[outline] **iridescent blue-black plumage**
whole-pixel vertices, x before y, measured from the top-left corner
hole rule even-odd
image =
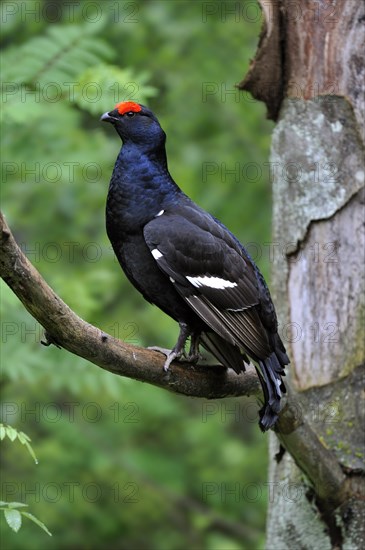
[[[260,412],[260,426],[264,431],[275,424],[280,407],[280,399],[285,387],[281,377],[289,360],[277,331],[277,319],[269,291],[259,270],[241,244],[224,225],[198,206],[180,190],[169,174],[165,149],[165,135],[153,113],[143,106],[130,102],[119,104],[116,109],[102,116],[102,120],[112,122],[124,143],[116,161],[109,188],[106,210],[107,233],[117,257],[128,278],[147,300],[156,305],[180,324],[179,340],[164,364],[167,368],[172,360],[181,354],[188,336],[192,337],[191,360],[198,358],[198,345],[202,345],[227,367],[231,367],[238,373],[244,370],[249,356],[258,364],[257,369],[264,392],[265,402]]]

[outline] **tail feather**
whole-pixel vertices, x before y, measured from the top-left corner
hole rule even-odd
[[[281,376],[285,376],[284,366],[290,363],[281,340],[278,337],[278,342],[276,342],[275,351],[268,357],[258,361],[259,366],[255,366],[262,388],[264,396],[264,403],[259,412],[259,423],[260,429],[264,432],[273,427],[277,421],[280,410],[280,402],[282,395],[286,393],[286,389]],[[238,374],[245,371],[245,365],[250,363],[248,357],[237,347],[228,342],[216,333],[210,332],[201,333],[200,341],[204,348],[219,360],[222,364],[228,368],[232,368]]]
[[[275,352],[276,358],[278,360],[279,364],[282,368],[283,373],[284,371],[284,367],[289,364],[290,364],[290,361],[286,352],[286,350],[282,341],[278,333],[276,332],[275,334],[271,334],[270,336],[271,346],[273,351]]]
[[[256,367],[257,373],[260,379],[264,395],[265,401],[263,406],[259,412],[260,419],[259,424],[262,431],[265,431],[274,426],[278,418],[278,414],[280,411],[280,400],[283,393],[286,393],[286,389],[281,376],[285,375],[284,370],[275,352],[273,352],[268,358],[259,361],[260,369]]]
[[[245,354],[241,353],[238,347],[234,346],[215,333],[209,332],[201,333],[200,341],[204,348],[226,367],[231,368],[238,374],[245,371],[245,364],[249,365],[249,360]]]

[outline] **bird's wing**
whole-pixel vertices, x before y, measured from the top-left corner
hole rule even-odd
[[[218,334],[229,342],[242,348],[254,358],[262,359],[268,356],[272,351],[267,332],[260,318],[258,307],[261,303],[259,281],[253,265],[231,233],[214,218],[202,210],[191,207],[185,207],[178,212],[170,213],[166,212],[156,217],[144,227],[144,238],[159,268],[164,272],[181,295],[195,312]]]

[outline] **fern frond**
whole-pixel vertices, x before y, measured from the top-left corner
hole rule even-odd
[[[116,103],[125,100],[132,100],[141,103],[146,102],[149,98],[154,97],[157,93],[157,89],[147,84],[150,77],[148,73],[135,73],[130,69],[121,69],[116,66],[102,64],[92,67],[83,72],[79,77],[79,83],[75,90],[75,95],[74,100],[78,106],[94,115],[96,115],[112,109]],[[100,97],[90,99],[85,92],[89,83],[93,83],[97,87],[100,92]]]
[[[72,26],[57,25],[48,27],[45,35],[33,38],[18,48],[10,48],[4,52],[2,59],[2,94],[3,114],[4,118],[16,121],[20,118],[16,112],[19,107],[22,112],[25,103],[32,103],[42,101],[42,88],[53,83],[62,91],[67,91],[70,82],[77,83],[79,74],[88,68],[112,57],[114,52],[104,41],[96,36],[91,36],[95,31],[95,27],[86,25]],[[27,118],[28,122],[38,116],[38,109],[28,109]],[[38,94],[37,98],[32,97],[32,90]]]

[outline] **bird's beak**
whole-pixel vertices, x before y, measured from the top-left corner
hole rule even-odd
[[[110,115],[110,113],[106,112],[101,116],[100,121],[107,122],[111,122],[118,119]]]

